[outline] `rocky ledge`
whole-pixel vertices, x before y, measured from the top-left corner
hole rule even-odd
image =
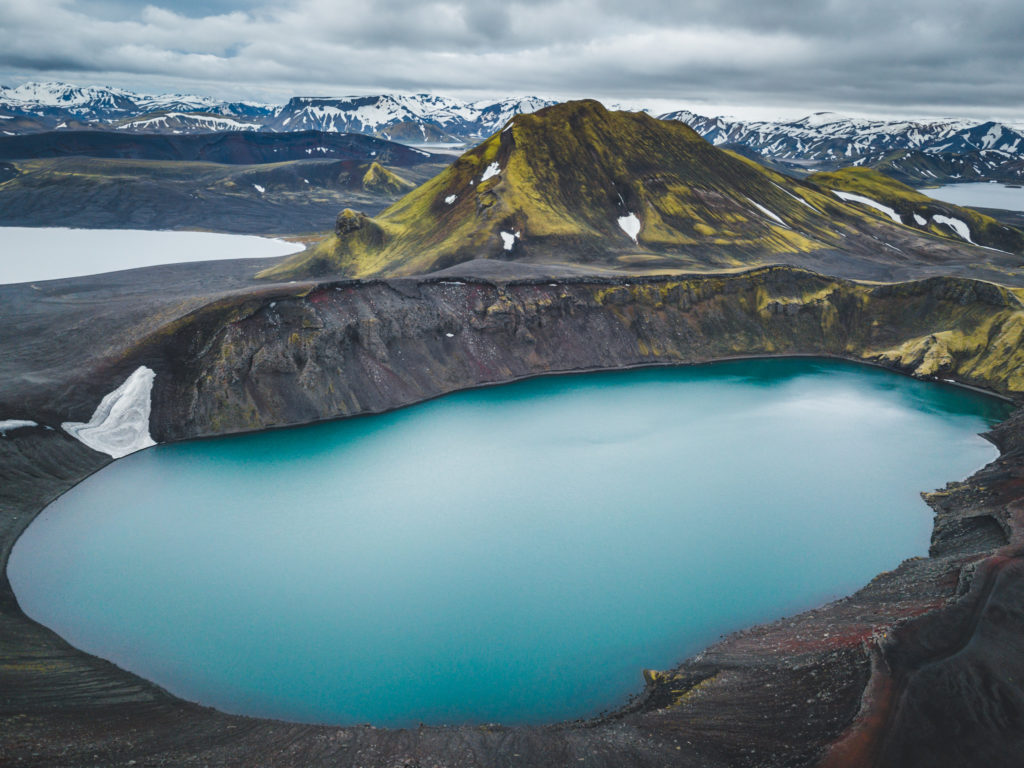
[[[15,538],[49,501],[111,460],[52,427],[68,420],[86,422],[99,400],[142,364],[155,371],[150,428],[158,442],[269,428],[391,409],[459,389],[548,373],[701,362],[747,355],[824,355],[869,362],[920,376],[955,380],[1018,399],[1022,391],[1024,310],[1015,292],[987,283],[942,277],[892,285],[861,284],[781,266],[733,275],[651,278],[563,276],[499,281],[468,276],[260,286],[228,284],[199,302],[176,297],[172,280],[133,301],[133,313],[112,313],[83,343],[62,352],[60,334],[75,326],[81,296],[69,289],[49,308],[46,339],[6,359],[0,406],[44,426],[14,430],[0,441],[0,556],[4,565]],[[404,730],[300,725],[231,716],[175,699],[155,686],[76,650],[22,615],[4,575],[0,600],[0,763],[16,765],[281,765],[918,766],[1017,765],[1024,748],[1024,560],[1020,544],[1024,506],[1024,411],[1019,410],[990,435],[1001,457],[973,477],[927,496],[937,518],[929,557],[907,561],[852,596],[804,614],[732,635],[672,671],[646,671],[642,697],[603,719],[539,727],[453,727]],[[29,294],[8,292],[11,323],[37,312]]]

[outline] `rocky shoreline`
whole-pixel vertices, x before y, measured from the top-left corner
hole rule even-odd
[[[1002,455],[971,478],[926,497],[937,514],[930,555],[880,575],[856,594],[813,611],[731,635],[671,672],[647,672],[645,694],[618,712],[598,720],[541,727],[459,727],[394,730],[300,725],[232,716],[176,699],[153,685],[74,649],[21,614],[6,578],[6,559],[16,538],[49,501],[111,460],[57,430],[21,429],[0,440],[0,760],[13,765],[287,765],[914,766],[1017,765],[1024,741],[1024,565],[1020,545],[1024,504],[1024,411],[1019,410],[989,435]],[[73,349],[62,349],[61,337],[79,324],[88,280],[48,290],[52,307],[39,311],[39,297],[21,287],[0,287],[8,327],[48,317],[35,345],[17,347],[0,368],[3,413],[54,426],[65,420],[87,421],[97,402],[140,364],[156,370],[151,431],[158,441],[197,438],[383,411],[460,389],[549,373],[702,362],[748,355],[824,355],[877,364],[902,372],[954,380],[1019,400],[1024,388],[1018,356],[1024,308],[1012,290],[957,277],[887,285],[855,283],[782,266],[731,275],[668,277],[536,275],[511,279],[457,276],[256,286],[227,273],[212,276],[181,266],[157,290],[137,288],[130,314],[113,310]]]

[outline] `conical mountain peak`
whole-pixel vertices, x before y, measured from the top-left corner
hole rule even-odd
[[[886,225],[819,188],[776,174],[751,161],[714,147],[683,123],[658,120],[644,113],[611,111],[592,99],[552,105],[532,114],[517,114],[497,133],[374,218],[348,216],[336,236],[264,273],[275,278],[341,273],[356,277],[426,273],[480,258],[618,269],[718,269],[799,260],[792,257],[849,247],[846,229]]]

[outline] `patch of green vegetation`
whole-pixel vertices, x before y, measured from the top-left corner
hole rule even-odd
[[[692,351],[675,347],[675,336],[651,334],[649,325],[632,322],[649,309],[660,313],[673,306],[687,312],[688,322],[709,332],[705,340],[714,347],[714,355],[782,352],[786,350],[828,352],[884,363],[922,377],[941,377],[981,385],[1009,394],[1024,393],[1024,309],[1015,292],[981,281],[946,278],[882,285],[836,280],[794,268],[776,266],[732,276],[696,277],[644,283],[594,286],[592,301],[614,313],[635,331],[638,354],[663,360],[691,359]]]
[[[409,191],[415,187],[413,183],[401,177],[392,171],[384,167],[379,162],[372,162],[362,177],[361,185],[364,191],[381,194],[401,194]]]
[[[928,234],[961,243],[965,242],[952,226],[935,220],[936,215],[962,221],[968,226],[972,242],[1012,253],[1024,253],[1024,232],[999,223],[991,217],[974,210],[935,200],[900,182],[870,168],[850,167],[836,171],[813,174],[806,180],[825,188],[861,195],[896,210],[904,225]],[[878,216],[887,218],[884,213],[878,212]]]
[[[967,380],[1001,383],[1010,392],[1024,392],[1024,313],[1006,311],[977,318],[972,322],[963,321],[953,328],[912,338],[890,349],[880,352],[877,357],[908,369],[921,376],[945,376],[956,374]]]
[[[828,189],[834,189],[859,194],[889,205],[896,202],[918,205],[930,203],[932,199],[918,192],[912,188],[869,168],[859,167],[848,167],[832,172],[821,172],[810,175],[807,180]]]

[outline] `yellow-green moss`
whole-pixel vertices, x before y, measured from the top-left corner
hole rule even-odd
[[[972,240],[978,244],[1012,252],[1024,252],[1024,233],[1001,224],[991,217],[969,208],[957,206],[934,199],[873,169],[861,167],[848,167],[837,171],[812,174],[807,180],[823,187],[861,195],[894,209],[908,226],[931,235],[962,244],[964,240],[953,230],[934,221],[933,216],[939,214],[965,221],[970,231]],[[914,219],[915,214],[926,222],[923,226]],[[883,213],[871,213],[872,217],[886,217]]]
[[[832,172],[819,172],[807,177],[809,181],[829,189],[835,189],[862,195],[887,205],[897,201],[902,201],[914,204],[926,204],[932,202],[931,198],[918,192],[912,188],[869,168],[859,167],[848,167]]]
[[[496,134],[455,161],[450,167],[382,212],[373,221],[378,238],[371,243],[362,235],[336,238],[261,275],[279,278],[333,269],[355,277],[421,273],[473,258],[518,258],[520,254],[551,253],[560,263],[615,264],[627,253],[658,252],[676,257],[715,238],[752,258],[819,250],[833,237],[825,221],[815,221],[806,233],[782,232],[761,217],[750,216],[750,199],[768,200],[781,215],[799,222],[809,218],[802,203],[775,185],[794,183],[712,147],[685,125],[655,120],[642,113],[609,112],[594,101],[561,104],[534,114],[517,116],[510,129]],[[632,243],[616,222],[629,212],[642,220],[637,244]],[[511,254],[504,250],[499,232],[522,232]],[[484,169],[496,163],[500,172],[483,181]],[[716,259],[716,266],[744,262],[741,258]]]
[[[362,177],[361,185],[365,191],[382,194],[398,194],[407,192],[413,189],[415,185],[375,161],[370,165]]]

